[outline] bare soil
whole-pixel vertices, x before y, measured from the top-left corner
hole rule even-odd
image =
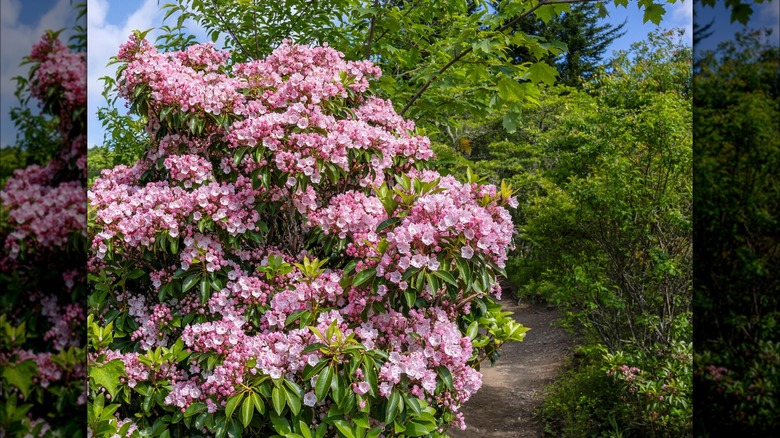
[[[513,437],[532,438],[544,436],[541,424],[534,419],[534,412],[543,402],[543,389],[556,378],[565,360],[573,352],[574,340],[566,331],[553,323],[561,316],[556,310],[544,304],[519,303],[511,297],[507,297],[501,302],[507,311],[515,312],[513,316],[519,323],[530,328],[523,342],[503,345],[501,356],[492,367],[487,361],[480,370],[483,375],[482,388],[462,407],[467,427],[465,432],[451,427],[448,432],[452,438],[504,438]]]

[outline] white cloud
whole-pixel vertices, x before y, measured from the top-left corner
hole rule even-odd
[[[17,22],[21,7],[20,1],[6,0],[0,0],[0,23],[4,27],[7,25],[12,25]]]
[[[780,42],[780,0],[772,0],[761,4],[755,13],[758,13],[760,17],[760,26],[772,29],[771,42],[776,45]]]
[[[669,22],[667,23],[667,27],[672,27],[681,28],[685,30],[683,41],[690,46],[692,44],[693,24],[693,4],[692,0],[682,0],[668,6],[671,10],[667,12],[669,16]]]
[[[15,139],[15,132],[8,116],[10,108],[17,105],[18,101],[13,94],[16,88],[16,82],[12,78],[21,75],[25,75],[29,67],[25,66],[20,68],[19,64],[24,56],[29,54],[33,45],[38,42],[46,30],[57,30],[71,27],[75,17],[69,0],[58,0],[51,9],[41,16],[35,24],[26,24],[19,21],[22,4],[20,0],[0,0],[1,25],[0,52],[0,117],[2,121],[2,136],[0,144],[12,144]],[[60,35],[65,38],[69,35],[67,31]]]

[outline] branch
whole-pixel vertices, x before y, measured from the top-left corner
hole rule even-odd
[[[219,7],[216,0],[212,0],[212,4],[218,19],[220,20],[225,28],[231,36],[236,43],[239,49],[247,58],[251,59],[253,58],[250,54],[244,47],[231,28],[220,12]]]
[[[295,17],[291,23],[283,39],[289,39],[294,30],[298,23],[304,15],[308,12],[309,8],[314,2],[308,2],[305,7],[301,9],[299,13],[297,13]],[[273,41],[276,36],[275,32],[270,40]]]
[[[473,46],[469,46],[453,58],[433,75],[430,78],[412,97],[407,103],[398,115],[403,116],[412,105],[429,87],[436,79],[454,64],[473,51]],[[542,0],[534,7],[501,26],[495,30],[500,33],[514,26],[542,6],[562,4],[581,3],[589,2],[598,0],[562,0],[558,1]]]
[[[372,41],[374,36],[375,30],[377,9],[379,8],[378,0],[374,0],[374,7],[375,11],[371,18],[370,27],[368,38],[365,44],[365,52],[364,57],[367,61],[370,57]]]
[[[417,2],[410,7],[405,10],[404,14],[402,14],[402,18],[404,18],[414,9],[422,2],[419,0]],[[386,29],[377,37],[375,42],[377,42],[383,38],[391,29],[387,29]],[[393,30],[398,30],[396,29],[392,29]]]
[[[486,295],[486,292],[479,292],[481,293],[476,293],[464,298],[459,302],[457,303],[455,308],[457,312],[459,310],[472,300],[480,296],[485,295]]]
[[[255,49],[257,54],[261,53],[260,52],[259,43],[258,30],[256,27],[254,32],[255,42]],[[257,24],[257,20],[256,16],[257,8],[256,2],[253,1],[253,21]]]

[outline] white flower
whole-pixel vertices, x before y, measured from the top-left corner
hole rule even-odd
[[[304,395],[304,399],[303,401],[304,405],[308,406],[309,407],[313,407],[316,403],[317,400],[315,395],[313,391],[310,391]]]

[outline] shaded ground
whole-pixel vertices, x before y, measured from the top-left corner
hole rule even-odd
[[[532,419],[534,411],[542,403],[542,389],[557,376],[565,359],[572,352],[573,340],[566,331],[552,324],[560,315],[545,304],[519,304],[509,296],[502,301],[505,310],[516,313],[512,316],[523,325],[530,328],[523,342],[506,345],[502,348],[503,353],[493,367],[488,363],[482,367],[483,386],[462,408],[467,426],[465,432],[452,427],[448,432],[452,438],[501,438],[514,437],[531,438],[543,436],[542,427]]]

